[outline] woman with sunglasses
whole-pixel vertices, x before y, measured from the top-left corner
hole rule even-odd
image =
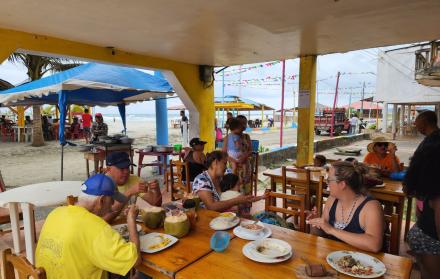
[[[384,222],[384,215],[383,210],[379,202],[366,195],[365,196],[364,177],[367,171],[367,167],[361,164],[343,161],[339,161],[332,164],[329,171],[327,182],[330,194],[321,217],[317,219],[316,210],[312,211],[307,218],[307,223],[316,229],[311,232],[332,239],[339,240],[363,250],[371,252],[377,252],[381,250],[383,246]]]
[[[400,161],[396,154],[397,149],[395,144],[391,143],[384,137],[376,137],[367,147],[368,153],[364,159],[363,163],[379,168],[382,176],[389,176],[390,173],[400,171]]]

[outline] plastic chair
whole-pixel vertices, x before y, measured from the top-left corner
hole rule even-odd
[[[44,268],[37,268],[32,265],[24,256],[18,255],[14,255],[10,249],[6,249],[2,251],[1,264],[1,270],[2,278],[7,279],[16,279],[14,268],[16,270],[18,275],[18,279],[32,278],[37,279],[46,279],[46,274]]]

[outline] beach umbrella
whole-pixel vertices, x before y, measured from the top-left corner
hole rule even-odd
[[[118,106],[125,132],[126,126],[125,105],[131,103],[159,98],[163,98],[174,93],[173,88],[165,79],[131,68],[103,64],[91,63],[87,63],[71,69],[51,75],[35,81],[24,84],[20,86],[3,91],[0,91],[0,106],[23,105],[39,105],[47,104],[58,105],[60,113],[59,141],[62,147],[62,154],[64,146],[67,144],[64,133],[67,106],[71,104],[93,106]]]

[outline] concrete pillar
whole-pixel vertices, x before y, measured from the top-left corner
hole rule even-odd
[[[305,56],[300,58],[299,81],[298,115],[297,146],[297,165],[303,165],[308,164],[313,162],[314,148],[314,117],[316,93],[316,66],[317,56]]]
[[[405,105],[401,105],[400,108],[400,113],[399,117],[400,115],[399,131],[399,135],[402,136],[404,135],[405,125],[404,126],[405,112]]]
[[[396,123],[397,121],[397,105],[395,104],[393,104],[392,119],[392,131],[391,131],[393,139],[397,138],[396,137],[397,127]]]
[[[385,133],[387,132],[388,122],[388,103],[384,103],[383,105],[382,114],[382,132]],[[377,128],[379,128],[378,126]]]

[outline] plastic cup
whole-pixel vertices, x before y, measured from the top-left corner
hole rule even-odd
[[[229,245],[230,239],[230,235],[228,232],[222,231],[216,231],[212,236],[210,242],[211,249],[212,249],[217,252],[223,252]]]

